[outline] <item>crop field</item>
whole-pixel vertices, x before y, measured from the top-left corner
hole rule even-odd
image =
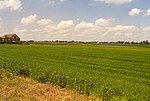
[[[42,83],[50,82],[55,85],[55,84],[61,86],[62,88],[67,87],[78,91],[83,94],[89,95],[93,95],[107,101],[150,101],[150,45],[127,45],[123,46],[107,45],[101,45],[79,44],[31,44],[29,45],[0,45],[0,66],[17,75],[29,76],[29,77]]]

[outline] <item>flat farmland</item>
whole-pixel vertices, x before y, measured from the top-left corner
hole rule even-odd
[[[17,75],[24,75],[29,77],[42,83],[50,82],[50,83],[58,85],[63,88],[65,87],[77,90],[78,91],[83,94],[96,96],[108,101],[150,101],[150,50],[149,45],[120,45],[122,46],[114,45],[101,45],[79,44],[31,44],[29,45],[0,45],[0,66],[5,68],[9,71]]]

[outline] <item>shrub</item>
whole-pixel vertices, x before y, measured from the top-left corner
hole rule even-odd
[[[62,75],[60,75],[59,80],[59,84],[58,84],[60,87],[65,88],[67,84],[67,80],[66,76]]]
[[[28,69],[26,68],[19,68],[17,72],[17,75],[25,77],[29,77],[30,75],[30,73]]]

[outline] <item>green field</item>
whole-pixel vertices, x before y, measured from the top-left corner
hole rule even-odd
[[[5,68],[14,73],[18,75],[24,74],[28,74],[30,77],[43,83],[48,82],[59,85],[62,87],[66,87],[77,90],[84,94],[90,95],[94,95],[108,101],[150,101],[150,45],[124,45],[126,46],[104,45],[70,44],[56,44],[32,44],[28,45],[0,45],[0,66]]]

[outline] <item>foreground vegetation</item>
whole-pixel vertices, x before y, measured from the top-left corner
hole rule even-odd
[[[67,89],[63,89],[57,86],[54,86],[48,83],[49,84],[43,84],[39,83],[36,81],[32,80],[29,78],[27,78],[16,76],[15,75],[0,67],[0,101],[80,101],[97,100],[93,97],[90,97],[84,96],[74,91]]]
[[[28,76],[42,83],[50,82],[58,85],[63,88],[65,87],[75,89],[86,95],[94,95],[98,97],[102,97],[103,100],[122,101],[149,101],[150,97],[150,50],[149,45],[135,45],[137,46],[131,45],[123,45],[119,46],[111,45],[98,45],[72,44],[68,45],[62,44],[57,45],[55,44],[47,45],[49,44],[32,44],[28,45],[0,45],[0,66],[8,70],[17,75]]]

